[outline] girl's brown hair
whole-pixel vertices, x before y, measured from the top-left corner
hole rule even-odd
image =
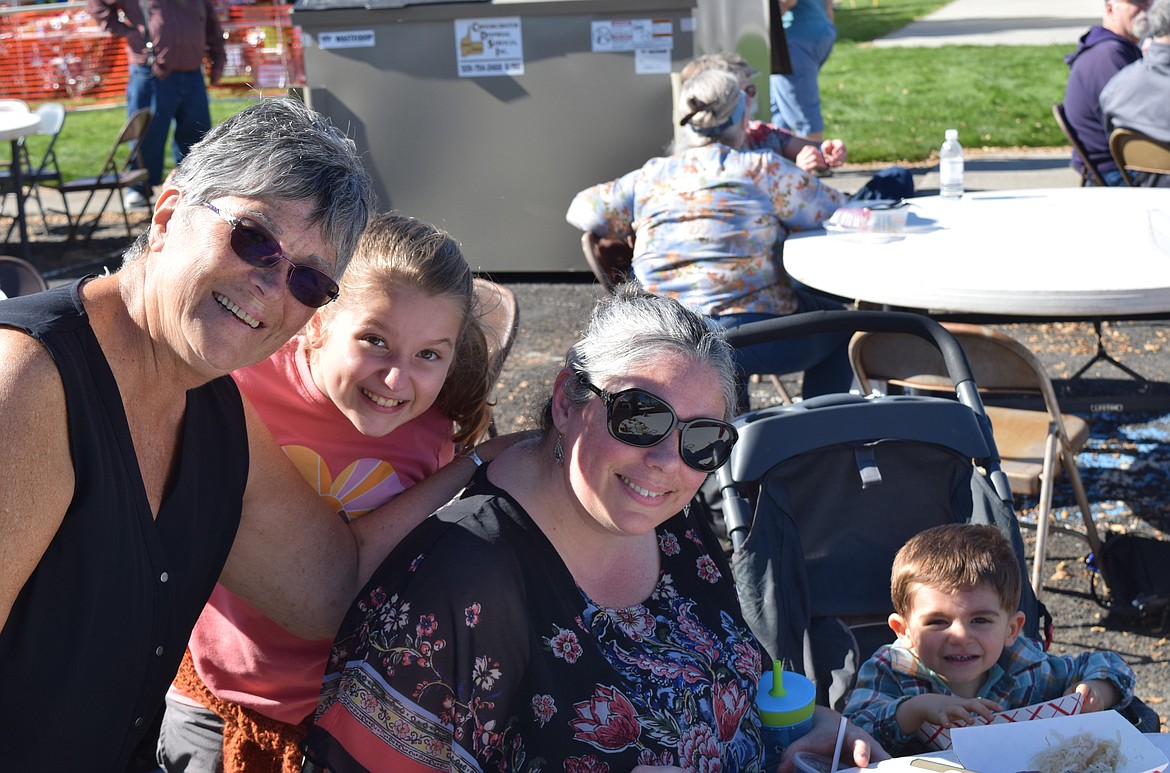
[[[318,312],[325,328],[338,308],[349,302],[359,302],[371,294],[388,293],[404,289],[414,289],[430,296],[446,297],[455,300],[462,312],[463,324],[456,342],[453,361],[436,402],[445,415],[457,425],[452,440],[459,446],[471,445],[485,435],[491,418],[489,398],[489,354],[483,330],[476,315],[473,275],[456,241],[447,233],[416,219],[391,212],[373,216],[359,240],[353,258],[340,282],[341,293],[338,302],[325,306]]]

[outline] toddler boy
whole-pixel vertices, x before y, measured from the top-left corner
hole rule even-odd
[[[1019,635],[1026,617],[1019,609],[1022,578],[1017,558],[1006,538],[995,526],[956,524],[930,528],[914,537],[897,552],[891,575],[891,594],[894,610],[888,623],[897,636],[896,643],[882,646],[862,667],[844,713],[893,754],[922,752],[917,735],[924,722],[950,727],[966,725],[976,714],[989,719],[993,713],[1055,699],[1075,691],[1082,696],[1082,713],[1123,707],[1133,699],[1135,677],[1130,667],[1114,652],[1062,656],[1047,654],[1038,643]]]

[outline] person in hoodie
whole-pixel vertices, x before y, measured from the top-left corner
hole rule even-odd
[[[1141,59],[1123,68],[1106,86],[1101,93],[1100,104],[1106,124],[1105,128],[1110,134],[1115,127],[1122,127],[1138,131],[1159,142],[1170,144],[1170,48],[1170,0],[1154,0],[1145,16],[1146,25],[1135,26],[1136,31],[1143,37],[1148,36],[1148,44]],[[1129,175],[1134,184],[1143,187],[1170,187],[1170,174],[1158,174],[1130,170]]]
[[[1124,181],[1110,154],[1107,135],[1099,101],[1102,90],[1112,77],[1125,66],[1141,58],[1140,37],[1135,28],[1142,25],[1152,0],[1106,0],[1102,24],[1091,27],[1080,39],[1077,49],[1064,59],[1071,69],[1063,102],[1069,126],[1085,148],[1088,158],[1083,160],[1073,154],[1072,165],[1079,173],[1086,162],[1096,168],[1108,186],[1121,186]]]

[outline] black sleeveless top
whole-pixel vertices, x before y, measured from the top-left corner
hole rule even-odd
[[[166,494],[156,520],[152,517],[117,385],[80,300],[81,282],[0,302],[0,323],[26,331],[51,353],[63,380],[76,485],[73,500],[47,551],[20,592],[0,636],[0,767],[14,770],[123,772],[136,744],[149,727],[181,659],[190,633],[224,565],[238,526],[248,469],[247,433],[240,396],[230,377],[222,377],[189,392],[172,487]]]

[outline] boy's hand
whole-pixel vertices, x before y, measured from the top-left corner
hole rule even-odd
[[[901,730],[908,735],[920,730],[923,723],[929,723],[944,727],[962,727],[970,724],[974,714],[990,720],[994,713],[1004,710],[998,703],[984,698],[964,698],[952,695],[934,694],[923,694],[912,697],[899,705],[895,715],[896,720]]]
[[[1111,708],[1119,702],[1122,696],[1116,686],[1107,680],[1093,679],[1078,684],[1069,693],[1075,692],[1081,695],[1081,713],[1086,713],[1107,710]]]

